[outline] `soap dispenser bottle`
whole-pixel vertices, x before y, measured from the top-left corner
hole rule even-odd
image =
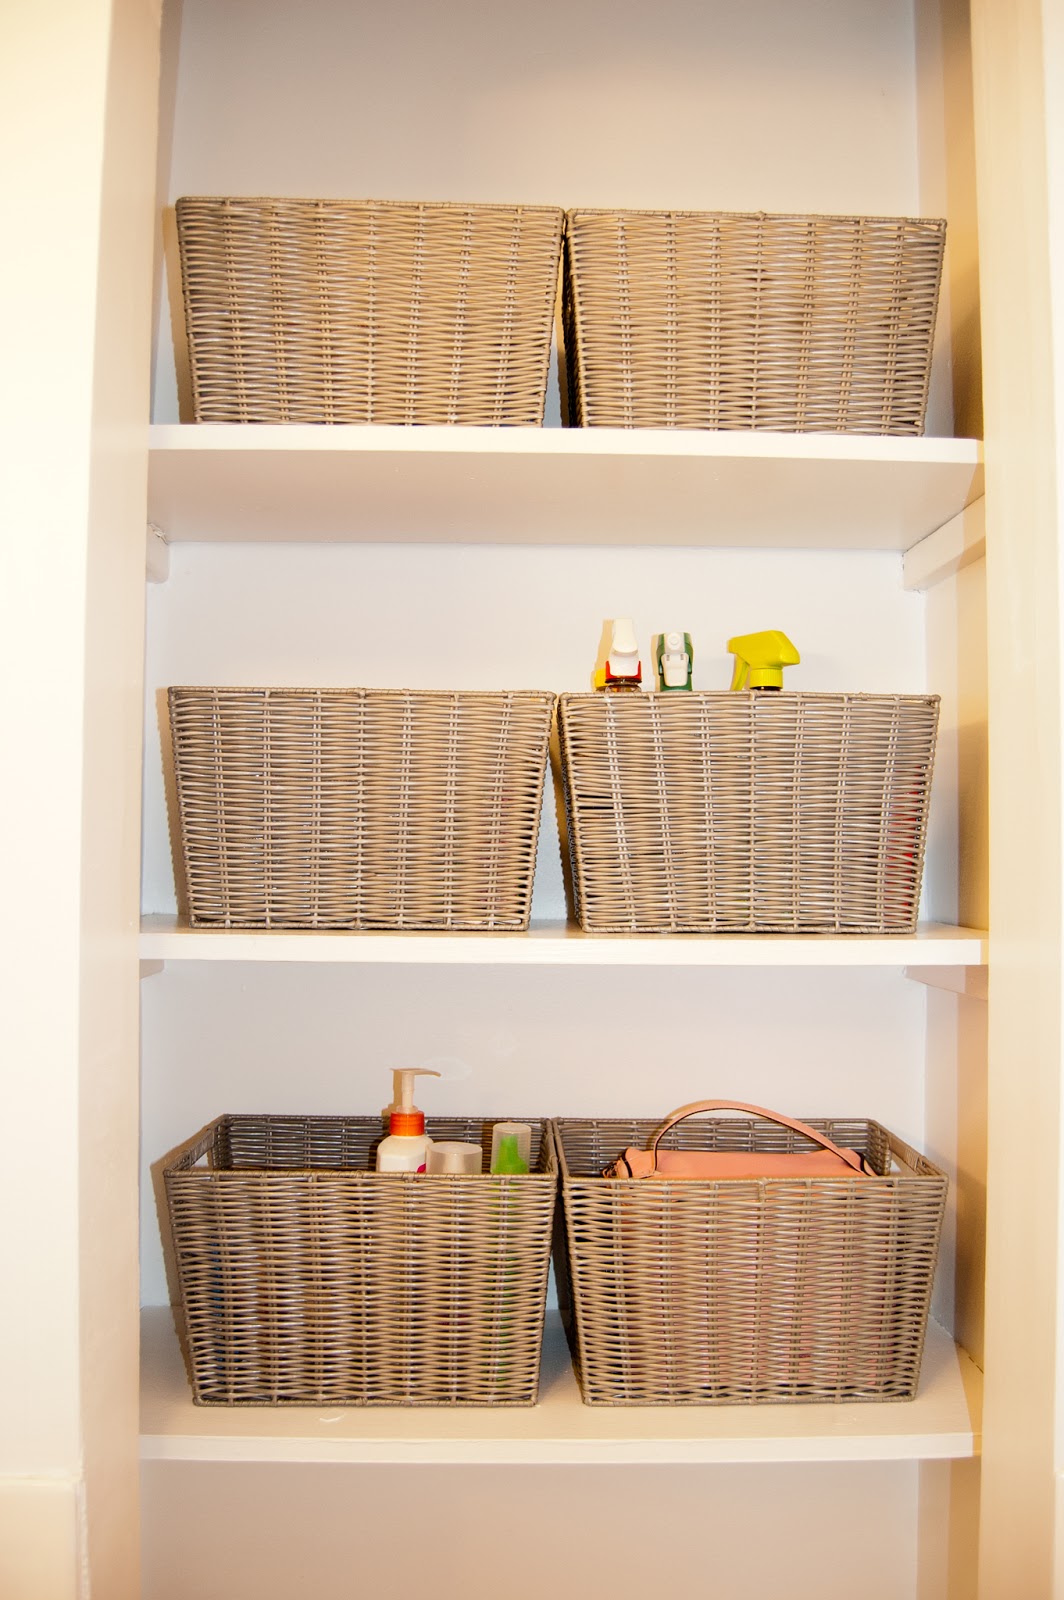
[[[399,1102],[392,1108],[389,1118],[389,1135],[379,1143],[375,1167],[378,1172],[422,1172],[426,1170],[428,1148],[432,1142],[425,1132],[424,1114],[413,1105],[413,1079],[420,1075],[440,1077],[440,1073],[429,1069],[403,1069],[394,1074]]]

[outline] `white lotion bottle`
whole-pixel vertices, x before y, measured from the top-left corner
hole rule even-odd
[[[393,1073],[399,1101],[391,1110],[389,1118],[389,1135],[379,1143],[376,1160],[376,1171],[381,1172],[422,1172],[426,1170],[428,1149],[432,1142],[425,1132],[424,1114],[413,1105],[413,1079],[420,1075],[439,1077],[441,1073],[427,1069],[403,1069]]]

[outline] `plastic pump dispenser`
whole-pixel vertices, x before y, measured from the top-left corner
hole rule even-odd
[[[428,1149],[432,1142],[425,1132],[424,1114],[413,1103],[413,1079],[421,1075],[439,1077],[441,1073],[428,1069],[401,1069],[393,1073],[396,1099],[389,1116],[389,1135],[379,1143],[375,1167],[378,1172],[422,1172],[426,1170]]]
[[[727,648],[735,657],[735,665],[730,690],[781,690],[783,686],[783,668],[800,663],[800,653],[784,633],[778,630],[769,630],[729,639]]]

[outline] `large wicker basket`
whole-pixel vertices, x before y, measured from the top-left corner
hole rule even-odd
[[[251,198],[182,198],[176,205],[195,415],[197,422],[537,425],[542,422],[561,247],[562,212],[559,208]]]
[[[528,926],[553,695],[534,692],[429,692],[358,689],[262,689],[173,687],[169,699],[188,909],[193,926],[310,929],[417,929],[518,930]]]
[[[916,1394],[947,1185],[945,1174],[873,1121],[851,1119],[811,1120],[811,1126],[865,1155],[878,1177],[730,1180],[657,1179],[605,1180],[600,1172],[629,1146],[644,1147],[658,1124],[650,1120],[559,1119],[552,1124],[562,1178],[564,1227],[557,1230],[555,1259],[561,1305],[585,1402],[590,1405],[711,1404],[908,1400]],[[811,1148],[809,1140],[765,1119],[698,1119],[668,1131],[662,1148],[787,1150]]]
[[[376,1118],[221,1116],[167,1161],[165,1184],[180,1284],[194,1397],[202,1405],[533,1405],[537,1398],[548,1267],[557,1178],[551,1135],[545,1123],[533,1123],[534,1169],[521,1177],[380,1174],[370,1170],[383,1128]],[[433,1138],[479,1141],[490,1159],[492,1120],[434,1118],[426,1128]]]
[[[774,692],[565,694],[559,700],[560,742],[577,913],[584,930],[600,932],[801,932],[912,933],[916,928],[939,703],[937,696],[886,696]]]
[[[944,222],[924,219],[588,210],[569,211],[566,226],[565,323],[571,421],[582,426],[777,430],[874,434],[922,433],[944,242]]]

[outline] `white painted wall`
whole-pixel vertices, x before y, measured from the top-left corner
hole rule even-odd
[[[985,928],[989,921],[988,884],[986,565],[980,560],[931,588],[926,595],[928,677],[942,697],[936,765],[936,796],[925,878],[925,902],[932,917]],[[945,1246],[935,1288],[935,1314],[952,1329],[981,1367],[983,1359],[987,1121],[986,1055],[987,999],[932,990],[927,997],[926,1154],[946,1168],[951,1180],[944,1231]]]
[[[931,378],[927,432],[982,438],[981,350],[975,155],[972,137],[972,86],[969,0],[915,0],[919,213],[947,218],[947,246],[939,307],[937,351]]]
[[[1064,107],[1061,102],[1064,77],[1064,22],[1058,8],[1045,7],[1044,12],[1044,68],[1048,192],[1048,233],[1051,277],[1057,296],[1064,284],[1064,206],[1061,202],[1061,184],[1064,177]],[[1056,1285],[1057,1289],[1056,1329],[1057,1333],[1054,1447],[1055,1505],[1054,1532],[1054,1597],[1064,1596],[1064,1387],[1059,1377],[1064,1358],[1064,1184],[1058,1194]],[[1064,463],[1064,322],[1058,305],[1054,306],[1052,357],[1055,404],[1055,458],[1058,492]],[[1062,1098],[1057,1143],[1058,1152],[1064,1149],[1064,1102]],[[1058,589],[1058,629],[1064,613]],[[1064,569],[1058,564],[1058,584],[1064,585]]]
[[[45,1474],[54,1468],[76,1476],[79,1450],[78,1297],[77,1159],[81,766],[83,757],[84,616],[97,257],[103,156],[108,4],[37,6],[28,2],[5,9],[4,110],[11,123],[3,145],[10,200],[28,235],[25,252],[4,251],[0,260],[4,302],[24,309],[11,328],[5,356],[22,381],[0,386],[0,413],[8,452],[0,482],[4,526],[13,533],[0,636],[7,685],[23,684],[32,662],[38,693],[5,696],[5,726],[11,749],[35,754],[34,782],[0,785],[7,893],[23,909],[18,940],[26,970],[10,974],[0,1017],[7,1061],[17,1063],[8,1115],[33,1125],[46,1115],[55,1159],[54,1180],[39,1198],[36,1228],[3,1230],[4,1282],[21,1285],[35,1317],[0,1320],[0,1381],[4,1386],[0,1474]],[[5,1218],[23,1212],[39,1166],[32,1141],[21,1140],[2,1167]],[[71,52],[55,59],[52,29],[71,28]],[[65,371],[63,414],[55,418],[54,375]],[[37,154],[32,166],[19,153],[29,144]],[[51,68],[55,89],[40,94]]]
[[[956,433],[978,437],[983,434],[976,175],[973,139],[969,0],[916,0],[920,210],[947,216],[949,241],[938,321],[949,326],[948,346],[939,346],[929,402],[929,431],[939,431],[939,418],[952,416]],[[925,879],[925,906],[934,917],[985,928],[988,920],[986,569],[981,561],[927,591],[927,679],[942,696],[936,784]],[[950,1174],[941,1258],[932,1311],[983,1365],[987,1115],[987,1003],[984,997],[928,991],[925,1090],[925,1151]],[[920,1468],[918,1600],[972,1600],[976,1592],[981,1462],[922,1464]]]
[[[518,9],[465,0],[460,9],[411,0],[384,7],[351,7],[334,0],[295,10],[280,0],[184,0],[172,194],[197,192],[207,174],[223,191],[621,205],[897,212],[911,204],[916,176],[912,9],[893,0],[829,0],[801,8],[757,0],[738,8],[718,0],[698,7],[667,0],[651,12],[633,0],[542,0]]]
[[[138,760],[141,734],[140,683],[157,15],[147,0],[12,0],[0,18],[0,97],[8,245],[0,259],[0,294],[9,310],[0,415],[5,457],[0,480],[0,520],[6,533],[0,653],[8,756],[0,803],[8,915],[0,1025],[8,1144],[0,1175],[0,1264],[5,1308],[0,1331],[0,1592],[14,1600],[61,1600],[93,1594],[132,1600],[137,1591],[137,1306],[136,1283]]]
[[[686,1593],[730,1600],[765,1600],[780,1593],[792,1600],[844,1600],[858,1588],[863,1600],[897,1600],[915,1592],[915,1551],[907,1533],[915,1510],[917,1468],[910,1463],[837,1466],[706,1468],[491,1468],[197,1467],[155,1462],[145,1468],[145,1600],[232,1600],[234,1594],[276,1600],[312,1593],[316,1600],[348,1600],[354,1592],[388,1596],[427,1592],[446,1600],[475,1600],[502,1593],[516,1600],[571,1600],[602,1593]],[[870,1503],[877,1508],[877,1538],[866,1512]]]
[[[1059,1593],[1055,1526],[1060,1462],[1062,933],[1061,742],[1062,669],[1060,529],[1063,513],[1061,474],[1060,96],[1064,77],[1064,51],[1057,6],[1028,0],[1003,8],[992,0],[972,0],[980,268],[984,291],[983,354],[986,387],[988,676],[990,719],[989,803],[994,835],[990,869],[991,969],[988,1051],[988,1180],[986,1370],[979,1600],[1010,1600],[1018,1594],[1042,1600]]]

